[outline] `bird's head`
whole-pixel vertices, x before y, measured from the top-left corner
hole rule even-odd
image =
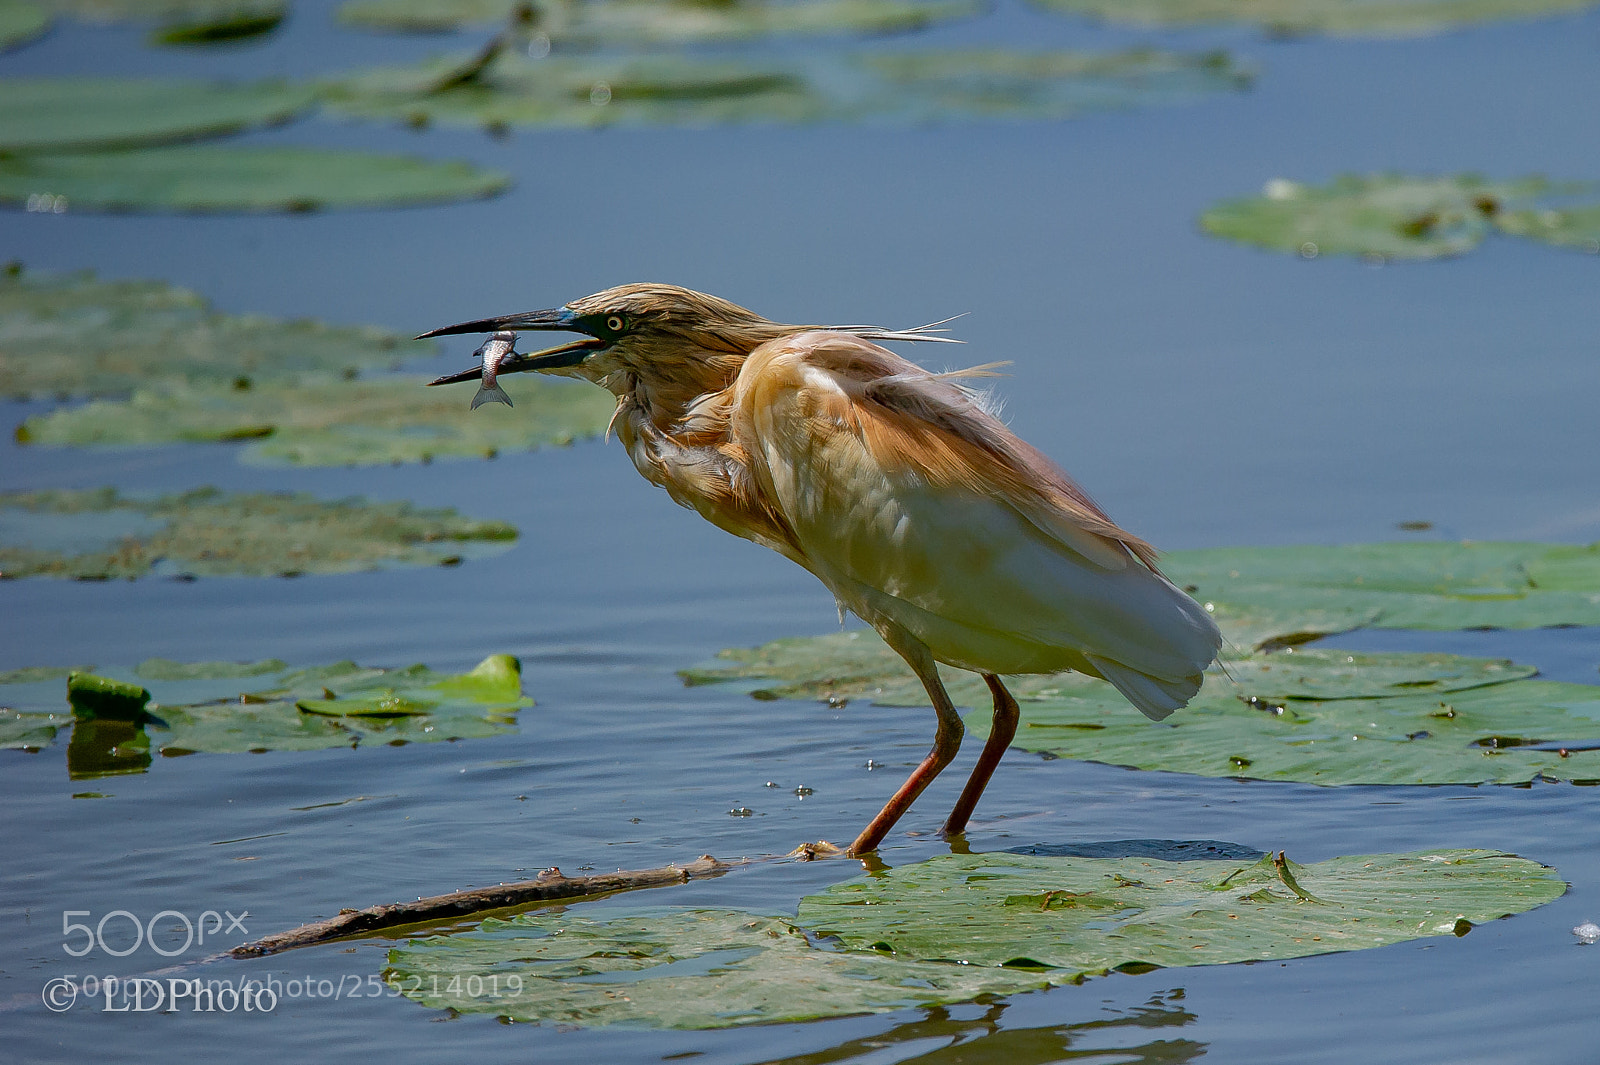
[[[767,341],[807,328],[777,324],[723,299],[669,284],[628,284],[578,299],[560,308],[527,312],[461,323],[425,333],[418,339],[449,335],[502,331],[557,331],[581,334],[582,338],[535,352],[508,356],[497,369],[500,374],[530,371],[583,378],[621,392],[640,383],[705,391],[726,386],[750,351]],[[433,385],[478,379],[480,371],[476,368],[437,379]]]

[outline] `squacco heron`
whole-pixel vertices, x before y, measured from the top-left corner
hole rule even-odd
[[[922,680],[938,718],[933,749],[847,849],[852,856],[874,851],[902,814],[957,754],[964,728],[936,669],[939,662],[982,674],[993,697],[993,728],[942,832],[961,833],[1018,725],[1019,709],[1000,675],[1074,670],[1109,681],[1142,713],[1159,720],[1187,703],[1220,648],[1220,632],[1205,610],[1160,574],[1152,547],[1119,527],[1058,467],[1007,429],[967,381],[979,371],[931,373],[874,342],[943,340],[930,331],[778,324],[717,297],[666,284],[628,284],[556,308],[473,321],[430,331],[422,336],[533,330],[581,333],[582,339],[500,361],[498,374],[532,371],[587,380],[618,398],[612,426],[641,475],[723,530],[771,548],[819,577],[840,603],[874,628]],[[432,382],[439,384],[478,379],[476,368]]]

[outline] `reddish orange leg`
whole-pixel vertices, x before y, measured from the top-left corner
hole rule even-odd
[[[910,805],[956,755],[961,744],[964,727],[942,683],[931,655],[925,646],[908,636],[898,639],[889,638],[896,634],[885,633],[890,643],[909,663],[922,681],[934,705],[938,724],[933,748],[878,814],[852,843],[847,852],[850,856],[859,856],[875,850]]]
[[[1018,725],[1020,711],[1017,703],[998,677],[990,674],[983,674],[994,700],[993,725],[988,739],[967,783],[941,831],[941,835],[946,837],[962,833],[989,780],[1014,736]]]

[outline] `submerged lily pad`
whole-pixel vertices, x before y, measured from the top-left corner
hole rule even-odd
[[[1230,548],[1172,552],[1162,559],[1167,575],[1203,603],[1237,644],[1256,646],[1269,638],[1334,632],[1361,627],[1408,629],[1527,628],[1555,625],[1600,625],[1600,544],[1583,546],[1506,542],[1414,542],[1325,546]]]
[[[1065,13],[1086,15],[1114,22],[1148,26],[1165,26],[1220,22],[1250,22],[1278,34],[1326,34],[1349,37],[1394,37],[1428,35],[1479,23],[1581,11],[1593,6],[1596,0],[1034,0],[1042,6]]]
[[[0,684],[0,706],[22,708],[0,711],[0,747],[44,747],[57,729],[73,724],[67,764],[74,779],[146,769],[153,753],[172,757],[195,753],[236,753],[482,738],[514,730],[516,712],[534,704],[522,694],[520,663],[510,655],[492,655],[467,674],[439,674],[419,664],[399,670],[362,667],[348,661],[307,669],[291,669],[273,659],[257,663],[175,663],[151,660],[130,673],[139,680],[127,684],[114,677],[78,678],[80,688],[91,682],[100,690],[149,690],[138,714],[104,713],[97,706],[75,697],[71,710],[63,709],[60,684]],[[404,712],[385,711],[403,705]]]
[[[817,949],[791,921],[733,911],[657,909],[617,917],[557,911],[522,914],[507,920],[488,918],[473,932],[419,939],[390,952],[385,980],[428,1008],[497,1015],[525,1021],[590,1027],[626,1025],[684,1029],[709,1029],[887,1011],[910,1007],[969,1001],[982,995],[1005,995],[1048,986],[1048,980],[1036,974]]]
[[[248,388],[258,381],[293,380],[312,372],[352,377],[361,369],[390,367],[433,354],[435,346],[372,327],[331,326],[308,320],[286,321],[218,313],[194,292],[153,281],[101,281],[88,272],[62,275],[24,274],[0,277],[0,395],[22,399],[50,395],[61,397],[124,394],[158,380],[224,383],[230,387]]]
[[[533,29],[557,44],[606,45],[680,43],[787,35],[843,33],[884,33],[906,31],[979,13],[983,7],[975,0],[722,0],[707,4],[704,0],[543,0],[535,6]],[[520,0],[345,0],[336,17],[346,24],[378,29],[423,32],[451,31],[469,26],[506,23]]]
[[[923,120],[970,117],[1059,118],[1090,110],[1170,102],[1246,87],[1251,77],[1222,53],[1188,55],[1138,49],[1121,53],[1011,52],[993,51],[799,58],[762,64],[668,56],[603,58],[560,57],[535,60],[504,53],[466,82],[443,87],[466,62],[460,58],[434,60],[419,67],[368,71],[327,87],[330,108],[365,117],[394,118],[416,125],[434,122],[499,129],[509,127],[590,127],[623,124],[709,125],[718,123],[872,119]]]
[[[73,154],[27,154],[0,158],[0,203],[24,205],[49,196],[59,210],[128,212],[143,211],[215,212],[306,211],[341,208],[419,205],[491,196],[507,188],[509,176],[461,162],[436,162],[405,156],[311,148],[185,145],[172,147]]]
[[[49,12],[43,7],[25,0],[0,0],[0,52],[15,48],[27,43],[42,35],[49,28],[51,20]]]
[[[1559,207],[1540,200],[1582,188],[1576,185],[1556,186],[1538,176],[1493,183],[1475,175],[1426,177],[1386,174],[1362,176],[1344,174],[1322,188],[1280,179],[1269,181],[1259,197],[1224,202],[1203,213],[1199,224],[1214,235],[1275,250],[1294,251],[1306,257],[1328,254],[1350,254],[1376,259],[1429,259],[1462,254],[1473,249],[1492,231],[1590,251],[1600,251],[1600,206]]]
[[[138,390],[127,400],[104,400],[31,418],[16,433],[20,442],[47,445],[144,445],[194,441],[251,441],[241,456],[249,462],[306,465],[373,465],[450,458],[485,458],[504,452],[532,450],[602,433],[616,405],[609,393],[589,385],[530,376],[506,382],[517,403],[514,409],[471,410],[468,390],[425,387],[426,378],[390,377],[350,381],[308,378],[296,383],[264,382],[243,390],[224,385],[178,383]]]
[[[1229,663],[1232,679],[1214,673],[1186,708],[1158,726],[1139,716],[1110,684],[1075,673],[1006,678],[1022,709],[1022,723],[1012,746],[1053,756],[1206,776],[1339,784],[1525,783],[1534,779],[1600,781],[1600,687],[1529,680],[1536,670],[1509,661],[1438,654],[1375,654],[1313,649],[1288,650]],[[927,694],[906,666],[869,630],[811,638],[783,639],[759,648],[721,652],[733,665],[683,671],[689,684],[759,678],[779,681],[753,693],[763,698],[865,698],[882,705],[927,705]],[[976,674],[940,667],[953,701],[976,709],[965,718],[970,735],[988,735],[990,696]]]
[[[1149,859],[1064,858],[1003,853],[946,855],[848,881],[801,900],[797,922],[815,935],[837,937],[846,948],[975,968],[1040,970],[1056,984],[1113,971],[1286,959],[1387,945],[1432,936],[1464,934],[1471,926],[1532,909],[1562,896],[1567,886],[1551,869],[1526,859],[1486,850],[1441,850],[1344,857],[1305,866],[1271,854],[1251,865],[1233,861],[1166,862]]]
[[[150,574],[154,568],[185,575],[288,575],[360,571],[395,565],[436,565],[506,549],[517,532],[505,523],[464,518],[452,509],[417,508],[408,503],[368,503],[360,500],[322,501],[302,493],[231,495],[209,488],[151,499],[128,498],[109,489],[0,493],[0,575],[6,578],[46,576],[86,579],[133,578]]]
[[[316,95],[313,89],[276,82],[214,84],[170,79],[17,78],[0,81],[0,152],[114,148],[219,135],[256,125],[281,122],[310,107]]]

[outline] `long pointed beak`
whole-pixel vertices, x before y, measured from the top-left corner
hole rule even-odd
[[[522,313],[461,323],[433,330],[420,335],[415,339],[427,339],[441,336],[477,333],[490,333],[504,330],[517,331],[573,329],[574,315],[563,307]]]
[[[426,339],[440,336],[507,331],[562,330],[582,331],[575,325],[575,316],[563,307],[515,314],[460,323],[423,333],[416,339]],[[500,375],[512,373],[557,369],[577,365],[590,353],[606,346],[607,341],[587,337],[533,353],[512,353],[502,360],[496,372]],[[481,379],[483,368],[479,366],[435,379],[429,385],[440,385]]]

